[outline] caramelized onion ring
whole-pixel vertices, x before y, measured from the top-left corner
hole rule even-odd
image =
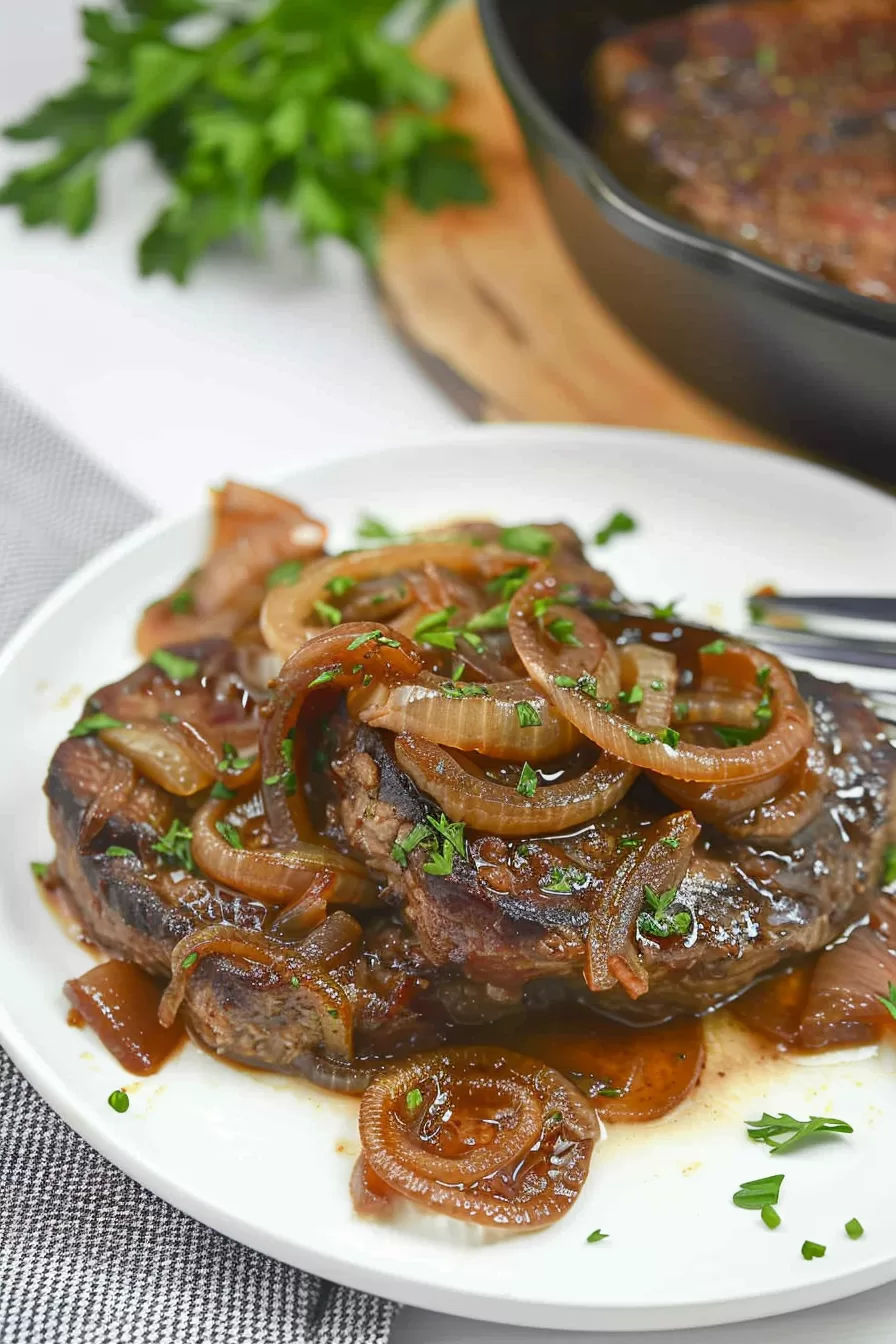
[[[191,823],[193,832],[192,851],[195,859],[202,870],[217,881],[268,905],[284,905],[304,896],[323,873],[332,874],[333,882],[327,889],[326,899],[332,903],[367,905],[376,904],[376,887],[361,864],[333,849],[297,841],[289,849],[235,849],[218,831],[217,826],[234,808],[234,801],[210,799],[194,815]]]
[[[102,730],[100,736],[105,743],[130,760],[146,777],[176,796],[190,796],[209,786],[216,777],[216,771],[199,758],[199,753],[187,745],[179,726],[153,720],[130,724],[120,728]]]
[[[420,673],[416,682],[391,688],[380,686],[350,693],[349,713],[371,726],[423,737],[428,741],[463,751],[477,751],[497,759],[537,764],[571,751],[582,737],[527,678],[495,682],[484,685],[485,695],[460,696],[453,684],[426,671]],[[541,720],[540,726],[522,728],[515,706],[527,701]],[[446,695],[445,686],[455,693]]]
[[[533,599],[556,596],[557,584],[553,578],[542,574],[529,580],[511,600],[509,626],[514,645],[531,678],[582,733],[615,756],[658,775],[702,783],[748,780],[764,777],[790,763],[809,742],[813,730],[808,709],[800,696],[790,673],[775,656],[743,644],[728,643],[723,654],[700,653],[703,668],[714,676],[726,676],[736,683],[753,686],[761,669],[768,668],[766,687],[771,699],[772,718],[765,736],[751,744],[729,748],[712,748],[681,741],[675,746],[665,745],[655,737],[647,743],[637,741],[632,723],[612,709],[601,708],[600,695],[606,696],[606,653],[596,663],[592,673],[598,683],[596,700],[579,689],[556,686],[557,675],[573,676],[582,659],[569,659],[566,648],[561,653],[549,651],[547,638],[540,638],[533,618]]]
[[[533,836],[583,824],[613,807],[628,789],[633,773],[621,762],[604,759],[580,776],[549,785],[540,785],[532,797],[521,796],[514,787],[477,776],[446,749],[410,734],[402,734],[395,739],[395,755],[400,767],[422,791],[428,794],[451,819],[463,821],[476,829],[504,836]]]
[[[350,1003],[343,988],[326,973],[326,964],[315,965],[312,958],[303,953],[303,944],[288,952],[274,943],[265,934],[224,924],[214,924],[193,930],[176,944],[171,953],[172,977],[159,1005],[159,1019],[164,1027],[173,1023],[185,995],[188,977],[205,957],[211,955],[239,958],[267,966],[276,972],[280,981],[300,998],[310,999],[318,1014],[323,1046],[328,1053],[348,1059],[352,1056],[353,1015]],[[291,984],[294,979],[300,980],[297,986]]]
[[[532,564],[531,557],[492,546],[477,547],[467,543],[427,541],[354,552],[321,560],[307,566],[295,585],[275,588],[267,594],[262,607],[260,621],[262,635],[269,647],[286,659],[308,639],[320,634],[320,627],[313,624],[315,601],[326,595],[326,584],[338,576],[358,581],[383,577],[399,570],[408,570],[430,561],[461,573],[472,573],[485,578],[495,577],[513,567]]]
[[[362,1096],[359,1123],[364,1159],[378,1179],[405,1197],[443,1213],[482,1224],[528,1230],[553,1222],[568,1210],[584,1183],[598,1126],[591,1105],[576,1088],[550,1067],[512,1051],[482,1045],[422,1054],[375,1078]],[[498,1116],[491,1126],[493,1140],[454,1159],[442,1156],[420,1138],[420,1123],[428,1121],[433,1104],[447,1097],[453,1115],[463,1118],[463,1097],[513,1106],[513,1115]],[[407,1097],[418,1089],[422,1099],[413,1113],[409,1112]]]
[[[590,914],[586,950],[585,979],[590,989],[596,992],[608,990],[620,983],[632,999],[648,992],[648,977],[634,942],[634,932],[644,900],[644,889],[647,884],[658,894],[678,885],[688,866],[700,828],[690,812],[680,812],[660,819],[648,831],[640,848],[627,853],[604,889]]]

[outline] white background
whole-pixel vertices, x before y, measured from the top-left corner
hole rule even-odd
[[[444,430],[459,420],[458,414],[425,381],[385,327],[355,259],[333,249],[309,262],[280,235],[265,264],[237,254],[216,257],[201,268],[186,291],[161,278],[143,283],[136,278],[132,244],[160,200],[159,187],[139,152],[123,151],[105,178],[102,226],[75,244],[53,230],[21,232],[11,211],[0,211],[0,380],[19,391],[156,508],[181,510],[200,500],[205,485],[230,473],[268,481],[304,463]],[[80,65],[75,6],[73,0],[0,0],[0,122],[7,122],[76,74]],[[824,1308],[755,1324],[687,1332],[711,1344],[844,1344],[881,1344],[896,1338],[896,1285]],[[400,1314],[394,1344],[536,1344],[596,1337],[521,1331],[409,1310]],[[0,143],[0,175],[22,155],[19,149]],[[605,1344],[644,1344],[651,1335],[602,1335]]]

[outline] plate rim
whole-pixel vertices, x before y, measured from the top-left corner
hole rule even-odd
[[[432,1303],[433,1283],[318,1251],[312,1244],[290,1245],[239,1214],[223,1211],[199,1194],[176,1185],[165,1173],[105,1131],[87,1108],[82,1109],[49,1060],[16,1023],[0,989],[0,1044],[41,1097],[82,1139],[125,1174],[173,1206],[215,1230],[281,1262],[365,1292],[463,1318],[559,1330],[599,1329],[624,1331],[669,1329],[669,1312],[681,1317],[674,1328],[719,1325],[769,1317],[834,1301],[896,1279],[896,1248],[861,1268],[836,1271],[815,1283],[694,1303],[677,1302],[639,1307],[627,1305],[567,1305],[560,1320],[532,1319],[539,1306],[530,1300],[439,1284],[439,1303]],[[758,451],[764,463],[793,476],[832,478],[847,488],[889,505],[896,516],[896,499],[885,490],[825,464],[742,445],[659,431],[610,426],[511,423],[466,426],[304,463],[261,489],[295,489],[303,477],[335,468],[350,473],[354,463],[414,450],[427,451],[478,441],[512,441],[529,444],[549,439],[585,449],[617,446],[620,441],[700,454],[708,451],[755,465]],[[0,651],[0,679],[6,674],[32,639],[75,595],[112,567],[119,558],[138,550],[155,538],[188,522],[201,522],[204,508],[197,506],[155,516],[99,552],[43,600]]]

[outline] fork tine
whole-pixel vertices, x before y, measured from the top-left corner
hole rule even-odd
[[[896,643],[854,638],[827,636],[795,630],[788,630],[765,626],[756,626],[751,635],[760,646],[769,646],[775,651],[807,658],[850,665],[859,665],[896,670]]]
[[[879,718],[887,723],[896,724],[896,692],[879,689],[863,689],[863,693],[866,697]]]
[[[838,618],[896,623],[896,597],[827,596],[819,595],[792,596],[776,594],[772,595],[756,595],[750,599],[751,610],[809,615],[833,616]]]

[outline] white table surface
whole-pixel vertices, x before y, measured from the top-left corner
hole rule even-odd
[[[268,481],[299,465],[385,442],[435,434],[458,422],[459,416],[423,378],[384,324],[355,259],[332,248],[310,263],[280,235],[264,264],[231,252],[203,265],[186,291],[161,278],[138,281],[133,258],[133,241],[160,201],[159,186],[139,152],[123,151],[106,176],[102,223],[88,238],[73,243],[56,230],[22,231],[10,210],[0,211],[0,380],[23,395],[156,508],[181,510],[201,498],[204,486],[228,473]],[[5,124],[78,72],[79,46],[74,0],[0,0],[0,124]],[[768,1321],[688,1332],[709,1344],[881,1344],[896,1338],[895,1284],[838,1304]],[[400,1314],[393,1344],[554,1344],[595,1339],[594,1335],[523,1331],[409,1309]],[[0,142],[0,176],[23,155],[20,148]],[[604,1344],[645,1344],[656,1335],[606,1334]]]

